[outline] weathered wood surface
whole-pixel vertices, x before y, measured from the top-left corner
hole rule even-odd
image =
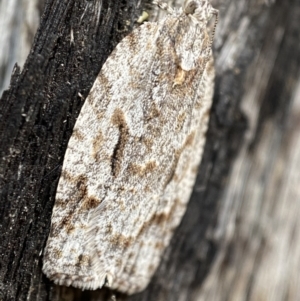
[[[114,294],[118,300],[221,300],[279,300],[300,300],[300,244],[298,215],[300,210],[299,174],[300,170],[300,54],[300,0],[278,1],[266,4],[263,0],[215,0],[212,4],[221,11],[215,41],[215,54],[217,75],[214,102],[205,153],[193,195],[186,214],[162,260],[161,264],[149,287],[139,295],[127,297],[108,290],[86,292],[52,285],[41,272],[42,252],[49,229],[51,212],[63,157],[73,126],[82,104],[103,62],[115,45],[132,27],[133,23],[147,4],[136,1],[103,1],[100,18],[100,1],[48,0],[35,41],[22,73],[15,71],[10,90],[3,95],[0,104],[0,164],[1,188],[0,211],[0,300],[111,300]],[[75,38],[71,42],[71,31]]]
[[[44,4],[44,0],[0,0],[0,69],[0,96],[4,89],[8,87],[10,80],[13,68],[16,62],[22,67],[29,53],[35,33],[36,33],[40,20],[40,16],[43,10]]]

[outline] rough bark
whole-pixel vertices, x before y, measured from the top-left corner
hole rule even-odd
[[[111,300],[115,297],[119,300],[273,300],[300,300],[298,212],[300,208],[299,181],[300,159],[299,115],[300,105],[300,52],[299,35],[300,4],[298,0],[282,1],[267,4],[261,0],[214,0],[213,5],[221,11],[215,41],[215,54],[217,75],[214,100],[204,156],[192,197],[185,216],[162,260],[161,264],[148,288],[138,295],[127,297],[106,289],[93,292],[55,286],[41,273],[42,252],[49,231],[51,212],[63,157],[74,124],[84,100],[105,59],[119,40],[130,31],[144,4],[134,1],[103,1],[101,10],[99,1],[48,0],[33,45],[22,72],[15,68],[10,89],[3,94],[0,104],[0,170],[1,188],[0,211],[0,300]]]

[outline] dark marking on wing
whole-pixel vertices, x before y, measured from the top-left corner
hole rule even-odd
[[[154,143],[153,139],[149,138],[147,138],[143,137],[142,140],[142,141],[146,147],[148,152],[150,152],[152,149]]]
[[[177,118],[176,129],[177,132],[180,132],[184,124],[186,117],[186,112],[181,113],[180,116],[179,114]]]
[[[80,254],[78,257],[76,265],[78,267],[85,266],[89,266],[91,265],[91,261],[89,256],[88,255]]]
[[[174,179],[176,170],[180,157],[182,153],[185,148],[193,145],[194,137],[195,139],[195,132],[191,132],[187,137],[185,141],[185,142],[181,148],[175,151],[174,159],[171,168],[171,170],[165,182],[164,187],[164,188]]]
[[[145,120],[149,121],[149,120],[159,117],[161,113],[159,109],[153,102],[151,105],[151,106],[145,116]]]
[[[67,204],[67,201],[64,199],[57,198],[55,201],[55,207],[61,209],[65,209]]]
[[[61,250],[57,248],[53,248],[52,250],[53,254],[53,257],[56,259],[60,259],[62,256],[62,250]]]
[[[145,234],[151,226],[157,226],[161,229],[164,229],[164,225],[170,220],[172,219],[175,209],[180,203],[180,201],[177,197],[172,203],[172,205],[169,213],[154,213],[149,220],[144,223],[139,230],[136,240],[140,240],[140,237],[145,237]],[[162,241],[157,241],[155,247],[159,249],[159,248],[163,249],[165,246]],[[161,237],[165,236],[162,232]],[[173,231],[173,229],[169,229],[167,230]]]
[[[133,243],[135,239],[132,237],[131,236],[127,237],[121,234],[115,234],[111,236],[110,239],[111,244],[115,247],[118,248],[126,249],[127,248]]]
[[[56,233],[56,229],[64,229],[67,233],[71,233],[75,228],[76,221],[80,218],[80,215],[86,213],[90,210],[96,208],[102,201],[93,196],[88,195],[87,179],[86,176],[82,175],[76,177],[72,176],[66,172],[62,172],[62,176],[65,181],[72,183],[74,189],[72,195],[68,196],[65,200],[58,199],[58,207],[62,207],[61,203],[62,204],[68,204],[67,210],[64,214],[64,216],[59,223],[55,224],[55,228],[51,230]],[[59,184],[63,186],[63,183]]]
[[[65,216],[64,217],[61,221],[60,223],[60,227],[65,229],[65,231],[69,234],[74,231],[75,228],[73,224],[72,223],[72,215],[70,214]]]
[[[84,140],[84,136],[80,131],[78,128],[74,128],[73,132],[72,133],[72,138],[73,136],[76,140],[80,141]]]
[[[113,114],[111,122],[118,127],[119,131],[119,138],[117,143],[115,146],[111,160],[111,165],[112,175],[115,177],[119,175],[120,171],[125,148],[129,135],[128,127],[125,118],[124,114],[120,109],[116,109]]]
[[[94,197],[85,197],[83,201],[81,209],[82,208],[84,210],[88,210],[93,209],[97,207],[98,207],[101,202],[100,200]]]

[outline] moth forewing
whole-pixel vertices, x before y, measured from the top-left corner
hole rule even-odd
[[[157,23],[146,22],[122,40],[107,60],[97,78],[81,110],[68,145],[58,186],[51,222],[51,229],[45,250],[43,272],[57,284],[70,285],[84,289],[97,289],[105,285],[128,294],[139,292],[147,286],[159,263],[162,254],[169,242],[185,211],[195,180],[204,145],[213,91],[214,73],[211,49],[211,38],[207,30],[207,22],[215,12],[208,1],[186,0],[182,11],[176,11],[163,4],[157,3],[170,13],[165,19]]]

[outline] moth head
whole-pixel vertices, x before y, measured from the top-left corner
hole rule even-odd
[[[207,0],[185,0],[183,8],[185,15],[190,15],[194,18],[193,19],[200,23],[207,23],[213,15],[217,15],[218,11],[212,7],[209,1]]]

